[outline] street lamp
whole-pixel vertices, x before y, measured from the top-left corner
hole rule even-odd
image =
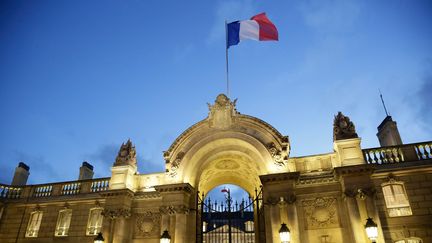
[[[170,234],[169,236],[168,230],[165,230],[161,236],[160,239],[160,243],[170,243],[171,239]]]
[[[290,240],[290,231],[286,224],[282,222],[281,227],[279,231],[280,238],[282,243],[288,243]]]
[[[99,234],[94,238],[94,243],[103,243],[104,241],[104,239],[101,232],[97,233]]]
[[[368,237],[372,242],[375,242],[378,236],[378,231],[377,224],[369,217],[365,225],[365,229]]]

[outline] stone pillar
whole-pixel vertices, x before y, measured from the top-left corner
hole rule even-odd
[[[357,165],[353,166],[348,166],[335,168],[335,173],[339,178],[345,197],[345,202],[352,231],[355,243],[360,243],[369,242],[364,226],[366,222],[367,217],[370,217],[369,211],[366,207],[365,200],[371,201],[367,204],[373,203],[373,196],[375,192],[375,187],[370,177],[373,172],[373,167],[369,165]],[[375,221],[379,220],[378,215],[374,213],[377,217]],[[374,205],[372,210],[372,211],[376,211]]]
[[[337,155],[339,163],[341,164],[335,165],[333,166],[335,167],[346,166],[362,164],[365,164],[364,156],[363,155],[360,144],[362,139],[358,138],[352,138],[350,139],[338,140],[334,141],[334,149]]]
[[[162,198],[162,206],[159,208],[164,211],[166,216],[163,218],[162,227],[167,227],[167,229],[161,227],[161,230],[168,230],[171,237],[171,242],[178,243],[190,243],[195,241],[195,235],[191,226],[195,226],[195,218],[193,213],[190,213],[190,209],[195,207],[194,202],[195,189],[189,183],[180,183],[178,184],[174,184],[155,186],[155,188],[160,194]]]
[[[263,198],[265,214],[266,236],[266,243],[279,243],[280,241],[279,230],[282,223],[286,223],[294,237],[291,242],[295,242],[294,239],[299,239],[299,226],[297,213],[294,202],[296,201],[295,190],[295,184],[299,177],[299,172],[290,172],[286,173],[271,174],[260,176],[261,181],[263,185]]]
[[[176,207],[175,224],[175,243],[189,243],[188,238],[187,219],[187,215],[188,211],[184,211],[184,209],[180,207]]]
[[[112,191],[108,191],[101,193],[106,198],[104,211],[103,212],[103,216],[111,221],[110,226],[108,237],[108,243],[126,243],[131,242],[132,238],[132,232],[133,228],[130,220],[131,212],[132,200],[134,193],[126,188],[122,190]]]

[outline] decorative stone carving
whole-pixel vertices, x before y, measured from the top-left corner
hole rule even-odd
[[[372,197],[375,195],[376,191],[376,189],[372,187],[365,187],[363,188],[351,188],[345,189],[344,194],[345,196],[353,198],[356,197],[363,200],[364,199],[367,197]]]
[[[281,149],[278,149],[274,143],[271,143],[267,145],[268,150],[272,157],[274,161],[274,165],[275,164],[281,167],[286,165],[288,159],[288,155],[287,146],[285,146]]]
[[[209,108],[209,114],[208,119],[210,127],[218,128],[221,129],[225,129],[230,127],[234,121],[234,116],[238,113],[235,108],[237,100],[236,98],[232,103],[230,100],[225,94],[219,94],[216,99],[214,105],[207,103]]]
[[[102,211],[102,215],[111,219],[114,219],[122,217],[125,218],[129,218],[131,215],[131,211],[128,209],[121,208],[117,208],[115,209],[105,209]]]
[[[339,227],[339,224],[337,212],[337,205],[336,198],[330,197],[319,197],[314,199],[307,199],[302,201],[303,208],[307,221],[307,228],[309,229],[330,228],[335,227]]]
[[[171,164],[170,168],[167,172],[169,176],[173,178],[174,177],[179,173],[177,172],[181,164],[182,160],[184,156],[184,152],[179,152],[176,157],[176,158]]]
[[[184,205],[177,205],[179,206],[175,206],[174,209],[177,214],[189,214],[190,210],[189,208]]]
[[[354,138],[358,138],[358,136],[355,130],[355,126],[354,126],[353,122],[350,121],[349,117],[345,116],[340,112],[338,112],[334,119],[333,138],[334,141],[339,140]]]
[[[176,212],[174,208],[175,207],[171,205],[169,206],[162,206],[159,208],[159,212],[164,215],[174,215]]]
[[[152,212],[148,211],[148,212],[136,214],[135,217],[135,226],[134,233],[135,237],[139,238],[143,238],[158,237],[160,232],[160,226],[161,214],[158,212]]]
[[[131,165],[132,165],[136,166],[137,162],[136,161],[136,151],[135,146],[133,146],[131,141],[129,138],[125,145],[123,142],[122,144],[119,151],[115,161],[114,166]]]

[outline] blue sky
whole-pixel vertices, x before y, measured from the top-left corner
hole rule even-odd
[[[355,124],[364,148],[379,146],[375,129],[385,116],[379,97],[378,88],[382,91],[389,111],[398,124],[403,141],[407,143],[431,140],[432,36],[432,3],[428,1],[362,1],[348,0],[314,1],[111,1],[31,1],[0,1],[0,183],[10,183],[18,161],[24,161],[31,167],[29,183],[43,183],[76,179],[81,162],[86,160],[95,166],[95,177],[110,176],[110,167],[121,144],[129,138],[135,143],[138,154],[139,171],[143,173],[164,171],[162,151],[167,149],[177,136],[191,125],[207,116],[207,102],[213,102],[218,93],[225,92],[225,65],[224,20],[245,19],[264,11],[279,29],[279,42],[243,42],[230,49],[231,97],[238,98],[237,107],[240,112],[263,119],[291,139],[291,157],[332,152],[332,118],[339,110],[348,115]]]

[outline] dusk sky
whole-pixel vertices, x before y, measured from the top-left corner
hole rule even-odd
[[[225,22],[246,19],[264,11],[278,28],[280,42],[245,41],[229,49],[231,88],[231,99],[238,98],[237,107],[238,111],[264,120],[289,137],[291,144],[291,157],[333,152],[332,133],[334,115],[340,110],[354,122],[364,148],[380,146],[376,135],[377,127],[385,117],[378,90],[382,92],[388,110],[398,125],[403,142],[410,143],[432,140],[432,1],[357,1],[353,0],[313,1],[150,1],[141,0],[119,1],[100,0],[85,1],[34,1],[2,0],[0,6],[0,183],[10,184],[17,163],[23,161],[30,166],[29,184],[76,180],[82,162],[87,161],[95,167],[95,177],[108,177],[120,145],[130,138],[136,146],[140,173],[163,172],[165,167],[162,153],[188,127],[205,118],[208,113],[207,102],[213,103],[217,94],[225,92]]]

